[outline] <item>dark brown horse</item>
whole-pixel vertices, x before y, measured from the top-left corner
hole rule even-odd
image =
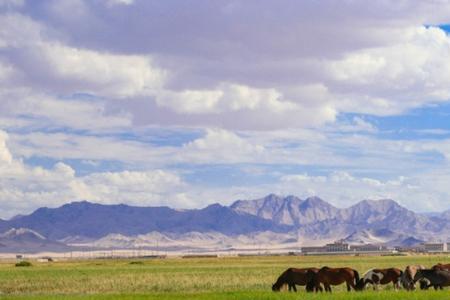
[[[433,286],[435,290],[440,289],[442,290],[444,286],[445,287],[450,286],[450,272],[445,270],[439,269],[424,269],[420,270],[417,270],[417,271],[414,277],[414,282],[419,281],[425,279],[430,283],[424,288],[427,289],[432,286]]]
[[[272,291],[280,291],[284,285],[288,285],[289,291],[293,290],[293,291],[297,292],[296,285],[306,286],[308,282],[307,277],[308,272],[316,273],[320,270],[316,268],[300,268],[302,269],[294,268],[289,268],[282,273],[278,278],[276,282],[272,286]]]
[[[355,289],[356,285],[359,281],[359,273],[355,270],[351,268],[330,268],[325,266],[320,269],[316,274],[312,273],[307,274],[309,278],[314,284],[316,291],[320,289],[320,284],[323,284],[326,292],[331,292],[331,285],[339,285],[345,282],[347,286],[347,291],[351,291],[351,288]]]
[[[366,272],[356,285],[356,290],[360,291],[364,289],[367,284],[371,284],[374,290],[378,289],[378,285],[384,285],[392,282],[395,290],[400,288],[400,283],[401,277],[403,273],[400,269],[394,268],[388,268],[386,269],[372,269]]]
[[[439,270],[450,271],[450,264],[445,264],[439,263],[435,265],[431,268],[434,270]]]

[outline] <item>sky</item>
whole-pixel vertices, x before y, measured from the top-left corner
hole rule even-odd
[[[271,193],[301,197],[318,196],[338,207],[346,207],[365,199],[391,199],[416,212],[450,210],[450,1],[358,1],[342,0],[304,1],[234,0],[222,1],[200,0],[0,0],[0,219],[29,213],[41,206],[56,207],[68,202],[83,200],[106,204],[121,203],[143,206],[169,206],[177,208],[200,208],[216,202],[227,205],[238,199],[256,199]]]

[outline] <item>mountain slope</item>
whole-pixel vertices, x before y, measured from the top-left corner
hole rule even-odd
[[[30,252],[55,251],[66,251],[70,248],[62,243],[57,242],[49,240],[37,232],[29,229],[22,228],[17,229],[13,228],[0,235],[0,252]]]
[[[0,221],[0,233],[12,228],[28,228],[37,232],[51,240],[58,240],[75,245],[93,243],[102,238],[110,236],[97,244],[108,245],[115,242],[123,246],[141,243],[140,237],[152,233],[159,233],[169,238],[169,244],[190,234],[194,240],[207,242],[214,231],[214,243],[226,245],[225,239],[215,237],[221,236],[232,237],[234,242],[239,235],[248,243],[260,233],[265,232],[264,236],[271,240],[281,242],[285,240],[319,244],[345,238],[356,243],[365,242],[384,243],[425,240],[429,241],[450,239],[450,223],[446,218],[447,214],[428,216],[414,213],[391,200],[365,200],[347,208],[340,209],[315,196],[303,200],[294,196],[283,197],[272,195],[256,200],[238,200],[228,207],[216,204],[201,209],[177,210],[166,207],[139,207],[124,205],[105,205],[90,203],[85,201],[69,203],[58,208],[40,208],[31,214],[6,221]]]
[[[238,213],[229,208],[217,204],[209,206],[203,209],[179,211],[166,207],[137,207],[125,205],[107,205],[95,204],[84,201],[70,203],[57,208],[41,208],[29,215],[8,221],[4,225],[4,230],[14,227],[25,227],[39,232],[53,240],[58,240],[72,236],[91,238],[100,238],[112,233],[120,234],[128,236],[147,233],[152,231],[167,232],[215,231],[231,235],[257,231],[271,230],[276,231],[285,231],[290,229],[285,226],[279,226],[268,220],[245,214]]]
[[[288,225],[292,225],[297,227],[308,224],[312,224],[320,221],[334,218],[339,210],[335,207],[317,197],[313,197],[302,200],[294,196],[290,196],[283,198],[272,194],[263,198],[255,200],[239,200],[233,203],[230,208],[238,212],[242,212],[257,216],[266,219],[271,220],[278,224]]]
[[[444,213],[437,217],[429,217],[425,215],[415,213],[401,206],[393,200],[386,199],[382,200],[364,200],[348,208],[340,209],[333,206],[317,197],[312,197],[304,200],[291,196],[283,198],[274,195],[270,195],[264,198],[255,200],[237,201],[231,205],[232,209],[262,217],[278,224],[291,224],[295,226],[300,237],[310,239],[335,239],[344,238],[356,231],[373,230],[386,230],[396,233],[401,233],[423,240],[433,240],[438,236],[440,240],[450,238],[450,223],[446,218],[448,213]]]

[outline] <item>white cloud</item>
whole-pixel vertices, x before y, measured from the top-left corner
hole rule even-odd
[[[366,113],[380,115],[389,115],[401,113],[408,109],[418,107],[427,103],[446,101],[450,98],[450,37],[441,29],[434,27],[413,27],[404,31],[403,41],[388,46],[368,48],[349,53],[341,60],[328,63],[329,73],[335,81],[330,84],[335,86],[342,91],[342,98],[349,98],[341,103],[336,103],[337,109],[341,111]]]
[[[0,61],[0,81],[1,79],[3,83],[6,83],[6,80],[14,75],[15,71],[14,67],[10,65],[5,64]]]
[[[287,101],[281,101],[282,95],[274,89],[257,89],[246,86],[234,84],[222,84],[217,89],[211,90],[188,90],[180,92],[166,91],[162,91],[160,95],[157,95],[156,101],[159,106],[168,107],[179,113],[190,113],[195,114],[216,113],[229,112],[243,110],[261,110],[270,113],[282,113],[291,110],[299,110],[294,103]]]
[[[178,158],[186,162],[205,163],[213,164],[246,162],[264,159],[265,150],[263,146],[255,144],[253,144],[233,133],[228,131],[217,129],[208,129],[205,136],[183,145]]]
[[[0,112],[0,119],[15,119],[16,121],[9,124],[4,124],[8,127],[18,127],[22,128],[27,127],[36,129],[55,128],[70,128],[78,130],[85,130],[98,132],[107,130],[111,131],[131,126],[131,114],[120,111],[112,113],[108,112],[105,106],[105,102],[97,99],[82,99],[81,97],[63,98],[59,99],[46,94],[34,93],[27,90],[20,90],[3,93],[0,90],[0,95],[4,100],[0,106],[4,110]]]
[[[199,39],[189,39],[191,31],[186,32],[186,38],[192,42],[186,46],[183,36],[171,34],[177,24],[166,24],[158,18],[154,19],[156,31],[151,25],[145,34],[130,21],[128,30],[134,34],[124,41],[123,34],[115,22],[123,18],[146,24],[135,12],[140,9],[149,9],[150,14],[158,10],[149,4],[115,0],[115,4],[134,4],[130,9],[112,10],[81,0],[52,1],[45,6],[48,20],[27,17],[26,12],[2,14],[0,21],[0,44],[4,51],[6,69],[0,66],[0,75],[10,69],[15,71],[15,85],[30,87],[44,94],[71,94],[79,92],[88,92],[110,102],[111,98],[121,98],[129,101],[108,104],[123,109],[133,116],[140,115],[142,124],[205,125],[230,129],[267,129],[312,127],[334,122],[339,113],[365,113],[379,115],[389,115],[403,113],[409,109],[450,99],[450,55],[450,39],[443,30],[435,27],[425,27],[422,23],[435,24],[449,8],[443,3],[438,17],[429,13],[440,4],[422,4],[420,9],[409,3],[402,4],[400,12],[392,5],[374,4],[370,12],[365,7],[343,4],[341,15],[331,11],[331,19],[323,19],[323,12],[317,7],[304,4],[299,5],[319,17],[321,26],[314,27],[312,33],[305,30],[308,19],[285,17],[284,22],[292,26],[273,24],[267,27],[267,37],[261,38],[256,34],[268,25],[257,18],[257,25],[242,28],[242,37],[233,31],[216,34],[225,25],[242,17],[228,6],[211,4],[212,13],[223,15],[223,22],[207,28],[192,28],[190,23],[183,26],[199,34]],[[93,37],[99,34],[95,28],[105,26],[102,17],[115,15],[107,26],[111,36],[117,36],[118,41],[110,45],[101,35],[93,42],[90,36],[82,35],[84,26],[73,26],[59,21],[60,12],[69,10],[75,15],[78,23],[91,24]],[[385,17],[389,22],[378,21],[374,16],[390,11]],[[317,38],[326,32],[334,33],[336,37],[325,39]],[[210,17],[198,12],[199,23]],[[243,14],[252,20],[255,15],[244,9]],[[191,54],[201,50],[211,54],[202,56]],[[269,3],[264,6],[270,16],[273,12]],[[249,8],[248,4],[240,4],[241,9]],[[168,41],[160,36],[174,36]],[[283,28],[291,28],[293,32],[284,32]],[[116,44],[125,44],[124,48],[117,48]],[[342,21],[337,28],[333,22]],[[233,43],[243,48],[234,49]],[[142,105],[136,107],[137,98]],[[355,15],[356,8],[362,11]],[[246,57],[248,51],[254,55]]]
[[[164,166],[168,164],[167,158],[174,154],[172,149],[163,147],[155,147],[145,143],[134,141],[124,141],[113,136],[86,136],[74,134],[62,133],[34,133],[30,134],[11,134],[11,149],[20,156],[29,158],[34,156],[39,157],[48,157],[59,160],[64,159],[70,159],[110,161],[123,162],[131,165]]]
[[[64,141],[70,144],[74,151],[72,157],[95,157],[101,160],[106,158],[119,159],[128,155],[131,161],[135,159],[141,170],[137,171],[97,172],[86,175],[78,175],[74,169],[65,163],[56,163],[52,169],[28,166],[19,158],[12,158],[9,144],[16,144],[17,135],[12,135],[7,144],[8,134],[2,133],[0,147],[0,204],[4,210],[3,217],[30,211],[40,206],[57,206],[70,201],[83,199],[103,203],[126,203],[138,205],[166,205],[178,207],[198,207],[217,201],[228,203],[238,198],[251,198],[274,192],[285,195],[294,194],[303,197],[317,195],[341,207],[345,207],[363,199],[391,198],[407,206],[413,205],[416,211],[447,209],[450,192],[448,186],[449,174],[444,167],[435,170],[419,167],[419,163],[411,167],[422,170],[408,173],[408,176],[399,176],[396,167],[406,171],[398,157],[424,151],[411,144],[402,146],[396,142],[376,144],[376,140],[363,139],[361,143],[380,149],[380,153],[370,154],[365,158],[348,158],[347,167],[353,159],[356,167],[360,167],[359,173],[379,171],[384,169],[394,171],[388,177],[393,179],[382,179],[361,175],[357,176],[347,171],[334,171],[318,176],[312,176],[305,173],[287,175],[281,170],[277,173],[277,167],[264,170],[258,170],[259,174],[270,173],[274,181],[264,184],[248,184],[243,182],[236,186],[211,187],[186,183],[180,173],[164,169],[168,163],[214,164],[265,163],[283,164],[303,159],[316,165],[315,160],[323,159],[323,164],[331,166],[336,163],[336,157],[325,157],[322,148],[312,153],[305,153],[310,151],[302,148],[291,150],[286,149],[270,138],[263,142],[260,137],[240,136],[227,131],[215,129],[207,131],[205,136],[186,144],[178,149],[174,148],[164,149],[160,152],[152,152],[151,149],[118,141],[95,138],[58,135],[40,136],[36,134],[24,138],[26,151],[16,145],[11,148],[18,150],[17,157],[28,151],[50,157],[55,157],[58,151],[67,154],[68,145],[61,148],[58,144]],[[37,140],[41,140],[42,149],[33,150]],[[146,164],[153,162],[153,168],[145,169]],[[139,156],[149,156],[139,163]],[[85,140],[80,148],[78,139]],[[390,153],[395,149],[399,152]],[[384,166],[378,162],[384,161]],[[379,161],[377,155],[382,156]]]
[[[421,176],[416,174],[409,177],[403,177],[401,176],[391,180],[381,180],[368,177],[356,177],[347,172],[333,172],[325,176],[312,176],[305,174],[285,175],[280,178],[280,189],[284,189],[285,193],[293,193],[302,197],[307,197],[312,195],[316,195],[334,204],[339,207],[347,207],[359,201],[366,199],[374,200],[381,199],[392,199],[397,201],[401,204],[415,211],[436,211],[448,208],[447,200],[450,195],[450,190],[447,188],[442,189],[442,186],[438,188],[427,185],[426,176]],[[432,195],[443,194],[439,197],[429,197]]]
[[[120,55],[97,52],[90,50],[78,49],[56,44],[46,44],[41,47],[43,58],[49,65],[55,80],[62,79],[71,80],[75,82],[79,82],[78,87],[79,91],[108,96],[122,97],[133,96],[152,93],[155,89],[160,87],[164,79],[164,72],[152,66],[151,59],[145,56],[129,55]]]
[[[120,203],[124,202],[140,205],[166,205],[171,202],[178,206],[184,203],[177,203],[178,195],[186,185],[180,177],[176,173],[160,170],[153,170],[151,171],[132,171],[97,173],[91,174],[84,177],[77,178],[69,184],[74,192],[84,199],[104,203]]]
[[[450,4],[444,1],[422,1],[342,2],[338,7],[332,2],[297,2],[284,5],[274,2],[245,1],[230,3],[204,1],[193,10],[186,10],[176,2],[117,0],[92,1],[76,0],[55,0],[36,3],[14,0],[2,0],[0,20],[0,126],[11,134],[0,136],[1,199],[11,199],[13,204],[5,204],[5,209],[20,211],[41,205],[53,205],[79,197],[104,201],[162,204],[167,199],[197,207],[210,199],[229,201],[239,196],[253,197],[261,193],[293,191],[306,195],[316,194],[337,202],[348,203],[359,197],[400,197],[406,204],[435,195],[435,201],[427,201],[442,208],[448,193],[441,165],[448,166],[450,158],[449,141],[443,137],[417,141],[380,139],[376,125],[369,122],[370,118],[355,117],[345,123],[338,115],[342,113],[363,113],[371,115],[403,114],[410,109],[450,100],[450,36],[432,24],[449,23]],[[181,172],[195,172],[195,165],[247,164],[247,171],[262,175],[265,165],[279,166],[280,170],[271,170],[272,176],[283,176],[286,165],[294,169],[313,168],[326,176],[301,175],[265,186],[241,186],[215,190],[204,187],[186,186],[179,174],[165,170],[178,164],[191,164]],[[170,146],[153,145],[142,126],[160,125],[205,128],[204,136],[187,142],[185,137]],[[20,160],[37,157],[60,160],[73,159],[91,163],[94,169],[101,169],[101,161],[112,161],[123,166],[121,171],[80,176],[67,164],[57,164],[51,169],[28,166]],[[441,133],[443,129],[435,128],[433,133]],[[419,173],[429,174],[429,180]]]
[[[196,90],[189,90],[181,92],[163,91],[156,99],[156,101],[159,106],[168,107],[172,110],[179,113],[206,113],[217,112],[216,108],[223,94],[223,92],[219,90],[198,91]]]
[[[6,145],[6,141],[8,137],[6,133],[5,132],[0,130],[0,161],[8,163],[11,163],[12,161],[12,156],[10,152]]]
[[[141,95],[152,95],[155,89],[159,89],[166,75],[164,71],[154,66],[151,57],[147,55],[124,55],[67,46],[58,41],[47,38],[45,33],[48,29],[33,20],[22,15],[14,14],[0,15],[0,45],[6,53],[5,57],[10,57],[11,63],[20,69],[23,78],[17,82],[28,86],[32,86],[45,92],[51,91],[52,93],[63,92],[70,94],[81,92],[88,92],[100,96],[116,97],[120,98]]]
[[[134,0],[108,0],[106,1],[107,5],[113,6],[116,5],[132,5],[134,2]]]
[[[21,160],[13,158],[5,142],[8,136],[5,132],[0,132],[0,205],[2,209],[2,217],[10,217],[17,213],[28,212],[41,206],[58,206],[74,200],[88,200],[103,203],[121,203],[125,202],[140,205],[166,205],[170,204],[180,206],[189,205],[187,198],[182,194],[186,185],[180,176],[176,173],[164,170],[127,171],[113,172],[102,172],[81,176],[76,174],[75,170],[68,165],[61,162],[55,164],[52,169],[28,166]]]

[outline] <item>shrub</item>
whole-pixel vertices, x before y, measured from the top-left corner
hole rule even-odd
[[[21,261],[17,263],[14,265],[17,267],[30,267],[32,266],[31,262],[27,261]]]

